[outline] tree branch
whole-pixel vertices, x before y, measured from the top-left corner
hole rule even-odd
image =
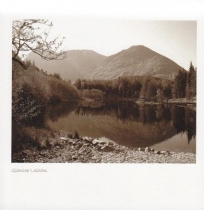
[[[46,20],[41,20],[43,19],[37,20],[33,19],[29,20],[30,19],[21,21],[18,20],[13,22],[13,28],[12,26],[13,31],[12,40],[13,50],[14,52],[12,57],[15,58],[19,55],[19,52],[27,51],[29,50],[37,54],[46,60],[61,60],[65,58],[66,58],[66,52],[61,50],[62,51],[58,52],[63,42],[64,37],[62,40],[59,40],[59,36],[58,36],[52,41],[47,42],[48,36],[52,27],[52,23],[50,23]],[[41,24],[49,27],[47,32],[45,29],[42,33],[37,33],[40,28],[39,27],[35,28],[35,24]]]
[[[18,63],[26,70],[27,68],[25,64],[21,61],[18,59],[14,57],[12,57],[12,60]]]

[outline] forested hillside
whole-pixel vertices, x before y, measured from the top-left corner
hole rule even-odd
[[[31,117],[37,114],[38,108],[52,102],[62,101],[75,100],[80,98],[78,91],[69,83],[60,79],[57,75],[51,76],[47,75],[42,71],[33,66],[29,66],[26,70],[16,62],[13,62],[12,74],[12,83],[13,113],[13,117],[17,119],[22,118]]]
[[[49,76],[44,73],[34,66],[30,65],[25,69],[17,62],[13,61],[12,66],[12,136],[13,134],[12,141],[15,149],[23,145],[22,143],[23,139],[28,143],[35,142],[37,135],[33,136],[31,127],[36,125],[44,128],[45,124],[44,120],[45,118],[45,108],[50,104],[55,104],[62,101],[71,101],[80,99],[79,94],[75,87],[59,78],[59,75]],[[25,131],[29,129],[29,132]]]
[[[86,90],[94,90],[95,93],[97,89],[98,90],[102,91],[100,96],[107,97],[111,96],[112,99],[117,98],[137,99],[137,98],[141,97],[146,100],[162,102],[162,101],[166,102],[170,99],[182,98],[186,98],[188,99],[196,96],[196,69],[191,62],[189,71],[184,71],[180,70],[174,79],[159,78],[151,76],[124,76],[117,79],[109,80],[95,80],[86,79],[82,80],[79,79],[74,83],[78,90],[83,90],[83,92]]]

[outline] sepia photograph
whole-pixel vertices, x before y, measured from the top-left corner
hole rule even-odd
[[[0,10],[0,85],[1,105],[0,114],[0,209],[5,210],[42,210],[46,209],[95,210],[204,210],[204,183],[203,179],[204,167],[204,143],[202,135],[204,112],[203,84],[204,54],[204,23],[203,2],[199,0],[178,1],[146,0],[70,0],[46,1],[8,0],[1,3]]]
[[[148,21],[119,19],[104,17],[89,17],[71,16],[62,18],[44,19],[15,19],[12,23],[12,146],[12,163],[196,163],[196,88],[197,62],[196,58],[197,42],[197,21],[185,20],[181,21],[171,20]]]

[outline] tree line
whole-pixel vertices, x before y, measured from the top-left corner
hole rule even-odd
[[[172,88],[172,98],[184,98],[184,97],[188,99],[193,97],[196,96],[196,72],[197,72],[195,67],[193,65],[191,61],[190,64],[189,70],[188,72],[184,72],[180,71],[179,72],[177,75],[174,80],[174,84]]]
[[[191,61],[189,71],[181,70],[177,74],[174,79],[166,79],[158,78],[150,76],[142,76],[120,77],[118,79],[110,80],[99,80],[81,79],[77,79],[74,84],[77,88],[77,89],[83,93],[86,90],[99,90],[103,92],[106,97],[111,96],[111,98],[117,97],[122,98],[138,98],[142,97],[146,100],[157,101],[162,101],[167,100],[173,98],[186,98],[188,99],[196,96],[196,70]]]

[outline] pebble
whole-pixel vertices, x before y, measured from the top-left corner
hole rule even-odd
[[[37,150],[26,150],[13,156],[14,162],[50,162],[54,163],[71,162],[84,162],[95,163],[99,162],[110,163],[161,163],[195,163],[196,161],[195,154],[189,153],[175,153],[168,151],[154,151],[154,149],[149,147],[129,149],[129,148],[114,143],[106,142],[97,139],[93,139],[89,137],[82,137],[79,139],[71,139],[64,137],[57,136],[61,141],[57,142],[55,140],[55,146],[52,146],[48,149],[43,149],[41,152]],[[62,140],[67,142],[70,144],[63,144]]]
[[[147,146],[145,149],[145,152],[149,152],[150,150],[149,146],[148,148]]]
[[[101,148],[104,152],[110,152],[114,151],[114,148],[108,145],[105,145],[105,146]]]
[[[65,141],[70,139],[66,137],[60,137],[60,140],[65,140]]]

